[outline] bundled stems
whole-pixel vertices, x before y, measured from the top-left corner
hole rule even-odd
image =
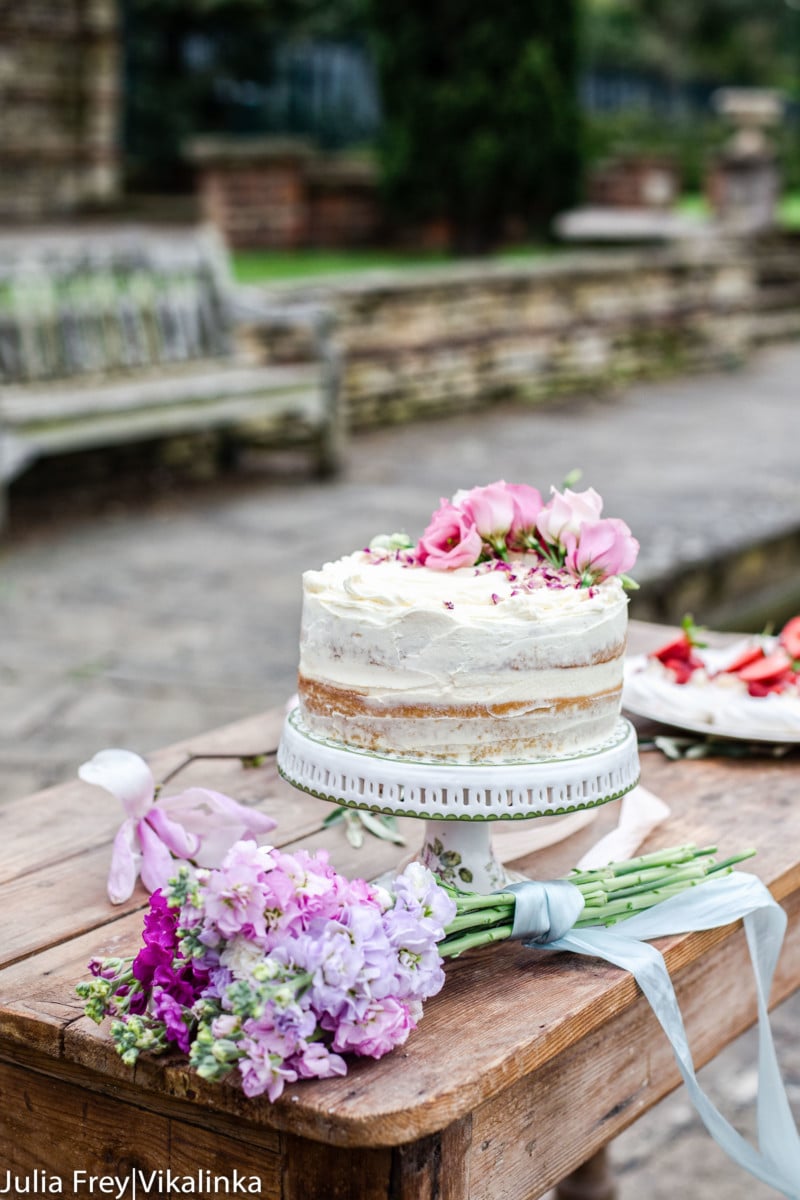
[[[574,928],[612,925],[690,888],[731,872],[737,864],[752,856],[756,851],[746,850],[717,863],[713,857],[717,847],[700,847],[690,844],[651,853],[593,870],[574,871],[566,878],[583,894],[584,908]],[[482,895],[452,890],[459,913],[446,929],[446,937],[438,946],[442,957],[455,957],[466,950],[511,937],[516,899],[513,891]]]

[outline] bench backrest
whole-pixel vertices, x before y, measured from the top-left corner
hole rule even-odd
[[[218,237],[211,230],[158,232],[130,229],[110,233],[30,234],[0,238],[0,384],[93,375],[110,375],[189,360],[227,356],[231,350],[227,258]]]

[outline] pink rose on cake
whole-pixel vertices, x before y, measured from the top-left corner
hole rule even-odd
[[[588,586],[619,574],[626,586],[635,586],[624,574],[634,564],[639,547],[623,520],[601,518],[603,503],[599,494],[591,488],[581,492],[551,488],[551,499],[545,504],[538,489],[526,484],[509,484],[502,480],[490,484],[456,492],[451,502],[444,499],[406,562],[444,571],[469,566],[501,567],[511,572],[510,554],[522,555],[528,571],[552,569],[546,586]]]
[[[506,539],[512,527],[515,517],[515,508],[513,496],[507,484],[503,480],[486,486],[474,488],[468,491],[459,491],[453,498],[453,503],[474,526],[483,541],[487,543],[503,558],[507,551]]]
[[[510,484],[505,486],[513,499],[514,515],[510,531],[510,540],[514,548],[527,549],[538,548],[537,520],[544,506],[541,494],[538,489],[526,484]]]
[[[569,531],[563,534],[563,541],[566,548],[565,566],[580,582],[592,584],[614,575],[624,575],[634,564],[638,554],[639,544],[623,521],[616,517],[583,523],[577,535]]]
[[[475,564],[481,555],[483,544],[481,536],[470,517],[443,497],[439,509],[434,513],[415,550],[416,562],[435,570],[450,570]]]
[[[567,488],[561,493],[551,488],[552,499],[542,509],[537,520],[537,527],[545,543],[564,546],[564,535],[569,533],[577,536],[584,522],[596,522],[600,518],[603,502],[598,493],[592,488],[580,493],[576,493]]]

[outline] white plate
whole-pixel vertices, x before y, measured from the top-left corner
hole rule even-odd
[[[800,744],[800,700],[775,694],[762,698],[752,697],[709,683],[700,686],[691,684],[679,685],[646,670],[648,659],[644,654],[626,658],[623,708],[629,713],[693,733],[747,741],[784,744]]]

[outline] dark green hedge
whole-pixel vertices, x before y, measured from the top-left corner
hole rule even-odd
[[[457,249],[482,250],[506,237],[545,232],[554,214],[576,201],[580,164],[580,121],[578,99],[578,20],[576,0],[370,0],[370,12],[383,108],[383,129],[379,147],[387,206],[397,226],[405,229],[444,218],[451,225]]]

